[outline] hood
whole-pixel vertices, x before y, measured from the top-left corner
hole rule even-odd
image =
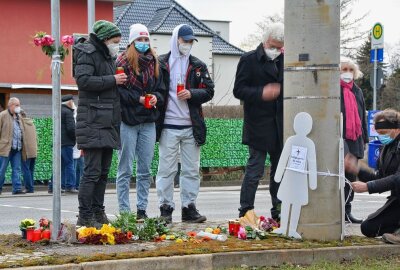
[[[189,60],[190,52],[187,56],[183,55],[179,52],[178,41],[178,33],[179,29],[184,25],[182,24],[174,28],[170,42],[170,46],[171,54],[169,60],[169,64],[171,72],[175,73],[186,74],[187,69],[189,64]]]

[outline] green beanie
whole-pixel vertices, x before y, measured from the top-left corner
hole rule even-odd
[[[104,40],[111,39],[111,38],[121,36],[121,32],[119,28],[113,23],[105,20],[99,20],[94,23],[93,27],[93,31],[100,40]]]

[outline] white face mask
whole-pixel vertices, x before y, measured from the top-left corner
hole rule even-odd
[[[179,49],[180,53],[186,56],[190,53],[192,46],[192,44],[186,43],[180,43],[179,45]]]
[[[115,43],[110,43],[112,44],[107,44],[107,46],[109,50],[111,56],[113,57],[117,56],[117,55],[119,51],[119,44]]]
[[[19,106],[14,109],[15,114],[20,114],[21,110],[21,106],[20,108]]]
[[[346,73],[341,73],[340,75],[340,79],[347,83],[351,83],[349,82],[353,81],[353,73],[351,72],[344,72]]]
[[[264,51],[265,49],[265,54],[270,58],[273,60],[277,58],[281,53],[281,51],[276,48],[265,48]]]

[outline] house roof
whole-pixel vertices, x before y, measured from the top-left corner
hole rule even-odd
[[[147,26],[150,33],[172,34],[173,29],[180,24],[187,24],[191,26],[197,36],[206,36],[213,37],[212,47],[214,54],[235,55],[241,55],[245,52],[231,44],[216,33],[200,20],[198,19],[174,0],[135,0],[128,4],[120,6],[114,8],[114,20],[116,24],[122,30],[122,38],[121,45],[125,48],[128,44],[129,26],[136,23],[141,23]]]

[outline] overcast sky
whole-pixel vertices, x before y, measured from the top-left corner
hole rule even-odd
[[[263,16],[267,16],[277,13],[283,13],[284,5],[284,0],[176,0],[183,6],[200,19],[228,20],[231,21],[230,30],[230,40],[233,44],[238,46],[245,37],[255,31],[256,27],[255,23],[262,20]],[[400,0],[356,0],[354,6],[354,10],[353,14],[355,18],[359,17],[368,12],[369,14],[362,24],[363,31],[371,28],[375,22],[381,22],[384,27],[384,34],[385,42],[393,45],[400,42]]]

